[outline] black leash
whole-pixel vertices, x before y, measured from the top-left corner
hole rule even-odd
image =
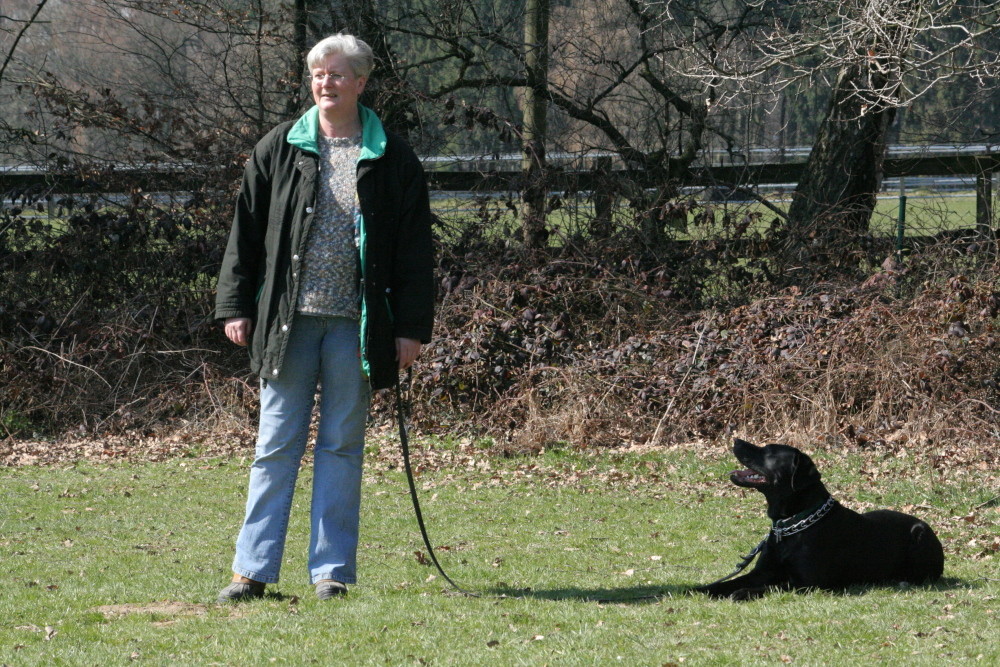
[[[732,573],[709,584],[709,586],[729,580],[744,570],[754,559],[764,547],[771,535],[775,537],[776,542],[780,542],[784,538],[807,529],[828,514],[838,503],[829,495],[822,504],[816,507],[789,518],[773,521],[772,526],[765,538],[749,553],[743,557],[742,561]]]
[[[741,562],[736,568],[732,573],[706,585],[709,586],[724,582],[734,577],[747,568],[764,547],[770,535],[770,532],[753,550],[743,557]]]
[[[400,383],[398,379],[395,385],[396,396],[397,418],[403,461],[411,498],[417,521],[423,541],[432,562],[441,576],[458,592],[469,597],[480,597],[479,595],[464,589],[453,581],[444,570],[437,558],[429,538],[422,514],[414,479],[410,458],[409,445],[404,410],[404,405]]]
[[[437,558],[430,540],[422,514],[410,459],[409,445],[401,383],[397,380],[395,384],[396,402],[396,413],[403,460],[410,495],[419,529],[425,546],[432,562],[440,574],[456,592],[469,597],[481,598],[483,595],[463,588],[453,581],[442,567]],[[741,566],[732,574],[714,583],[718,583],[733,577],[745,568],[763,547],[766,541],[766,537],[752,552],[745,557]],[[591,600],[600,603],[614,603],[646,599],[661,599],[663,595],[651,595],[626,598],[595,599]],[[519,598],[525,596],[515,595],[498,595],[499,598]],[[413,376],[409,372],[408,381]]]

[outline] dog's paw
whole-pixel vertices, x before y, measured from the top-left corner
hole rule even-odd
[[[747,588],[741,588],[731,592],[728,597],[735,601],[750,601],[762,597],[771,589],[767,587],[749,587]]]
[[[723,599],[728,597],[728,593],[720,590],[716,587],[712,585],[702,585],[700,586],[695,586],[688,589],[688,592],[693,595],[697,594],[702,595],[706,595],[714,599]]]

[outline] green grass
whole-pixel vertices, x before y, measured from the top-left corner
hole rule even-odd
[[[976,194],[972,192],[934,193],[914,190],[907,193],[906,221],[904,231],[906,236],[928,236],[945,230],[972,229],[976,226]],[[472,219],[480,219],[487,237],[508,238],[520,228],[520,222],[516,214],[505,205],[503,197],[495,197],[482,207],[465,200],[453,199],[435,199],[433,205],[438,214],[446,223],[443,234],[451,241]],[[556,232],[550,242],[558,244],[561,238],[578,233],[586,234],[588,224],[593,214],[592,204],[586,199],[575,204],[567,197],[567,205],[552,212],[547,219],[547,226]],[[896,237],[900,201],[890,193],[883,193],[878,201],[870,223],[871,233],[877,236]],[[759,220],[751,227],[761,232],[768,227],[776,214],[757,202],[706,203],[713,208],[719,222],[725,210],[735,222],[749,214],[759,214]],[[688,229],[676,232],[681,239],[712,239],[731,233],[718,224],[708,225],[696,221],[702,211],[700,207],[688,216]],[[617,224],[628,226],[634,223],[634,210],[618,207],[615,214]],[[791,194],[768,197],[779,209],[786,211],[791,201]]]
[[[462,664],[852,664],[950,664],[961,660],[1000,661],[1000,648],[992,638],[999,608],[998,557],[988,546],[997,533],[996,478],[959,470],[933,471],[908,459],[816,455],[829,486],[849,506],[905,507],[931,521],[949,551],[944,581],[930,587],[857,589],[842,593],[779,593],[745,604],[686,595],[686,587],[726,575],[767,530],[761,499],[728,485],[726,474],[732,464],[729,455],[679,452],[585,454],[563,449],[528,459],[492,459],[468,446],[426,441],[418,462],[425,516],[443,566],[461,584],[485,594],[477,599],[455,595],[417,553],[423,550],[391,442],[368,458],[358,583],[346,599],[319,603],[304,575],[310,469],[305,466],[293,510],[282,580],[265,599],[230,608],[210,604],[226,580],[245,495],[246,461],[235,459],[176,459],[158,463],[74,464],[63,467],[0,469],[0,558],[5,578],[0,604],[0,665],[172,664]]]

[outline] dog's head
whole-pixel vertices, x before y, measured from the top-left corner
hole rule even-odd
[[[747,469],[732,471],[731,481],[738,486],[755,489],[770,497],[785,497],[793,495],[820,481],[821,475],[809,456],[792,446],[780,444],[770,444],[760,447],[736,438],[733,449],[735,456]]]

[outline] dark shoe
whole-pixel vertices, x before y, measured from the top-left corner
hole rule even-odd
[[[231,583],[220,592],[216,601],[222,604],[239,602],[244,600],[258,598],[262,597],[264,593],[265,582],[249,581],[251,582],[235,582]]]
[[[347,586],[342,582],[330,580],[324,580],[316,583],[316,595],[321,600],[327,600],[336,597],[345,595],[347,592]]]

